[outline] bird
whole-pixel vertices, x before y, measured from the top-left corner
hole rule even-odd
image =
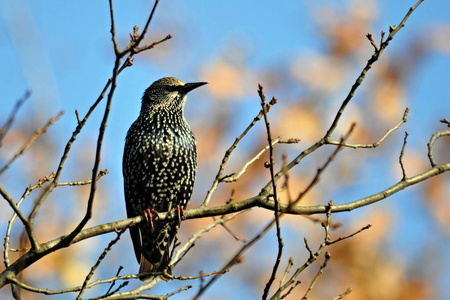
[[[141,109],[138,117],[131,126],[126,135],[122,166],[123,172],[125,201],[128,218],[144,214],[149,222],[143,222],[130,228],[130,233],[137,261],[140,265],[139,273],[158,272],[171,274],[170,259],[170,247],[177,233],[179,222],[152,222],[152,212],[157,216],[157,212],[168,212],[178,208],[179,221],[181,211],[185,208],[192,194],[197,168],[197,156],[196,139],[184,116],[184,106],[189,92],[208,83],[202,82],[185,83],[175,77],[164,77],[152,83],[145,91],[142,97]],[[151,280],[155,275],[138,275],[142,281]],[[162,279],[167,280],[162,274]]]

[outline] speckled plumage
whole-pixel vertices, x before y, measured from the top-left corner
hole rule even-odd
[[[205,83],[185,83],[173,77],[167,77],[156,81],[146,90],[142,98],[142,103],[140,115],[130,128],[127,134],[124,151],[123,164],[125,199],[128,217],[142,215],[144,210],[149,209],[159,212],[167,212],[179,206],[185,208],[191,196],[196,173],[197,157],[196,140],[183,115],[183,109],[187,93]],[[167,270],[170,274],[170,246],[177,232],[176,224],[155,222],[153,229],[149,222],[130,228],[135,254],[140,266],[139,272],[160,272]]]

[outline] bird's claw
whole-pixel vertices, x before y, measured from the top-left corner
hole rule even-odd
[[[153,213],[158,219],[159,215],[158,212],[152,209],[145,209],[143,212],[144,217],[149,224],[150,224],[151,228],[154,228],[153,219]]]

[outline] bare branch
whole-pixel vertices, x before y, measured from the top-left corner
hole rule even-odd
[[[348,288],[345,292],[334,298],[331,300],[338,300],[342,299],[353,291],[352,290],[351,288]]]
[[[137,48],[134,53],[138,53],[151,49],[160,44],[172,38],[173,36],[170,34],[169,33],[166,37],[158,41],[156,41],[148,45],[141,48]]]
[[[113,48],[116,56],[119,56],[120,54],[120,50],[117,43],[116,39],[115,22],[114,16],[113,5],[112,0],[109,0],[110,13],[111,25],[111,30],[110,28],[112,43],[113,41]]]
[[[414,10],[423,2],[423,0],[419,0],[416,5],[410,8],[408,12],[397,27],[397,28],[391,30],[386,40],[383,42],[384,32],[382,32],[382,36],[380,46],[375,48],[375,52],[369,60],[359,76],[351,88],[347,96],[343,102],[334,119],[324,138],[327,140],[329,139],[336,128],[344,111],[346,107],[353,97],[356,91],[363,81],[367,73],[372,67],[373,64],[378,61],[378,59],[390,42],[402,27],[404,27],[405,23]]]
[[[371,33],[368,33],[366,36],[370,42],[371,44],[374,48],[375,52],[378,51],[379,51],[379,49],[374,40],[373,41],[373,37]]]
[[[450,121],[445,118],[443,119],[441,119],[440,122],[447,125],[447,127],[450,127]]]
[[[173,296],[191,288],[193,287],[190,285],[183,287],[182,287],[175,291],[167,294],[165,295],[157,296],[145,294],[141,294],[142,291],[148,290],[147,285],[142,285],[134,290],[120,293],[113,294],[105,297],[101,296],[87,299],[85,300],[98,300],[102,299],[107,300],[132,299],[148,299],[165,300]]]
[[[4,125],[0,128],[0,147],[2,147],[2,143],[4,138],[12,125],[14,119],[23,103],[27,101],[32,93],[30,91],[26,91],[24,95],[19,99],[18,99],[7,120]]]
[[[308,267],[315,261],[316,261],[326,247],[336,242],[341,241],[345,239],[353,236],[366,229],[371,226],[366,226],[366,227],[344,238],[339,238],[334,241],[331,240],[329,231],[331,220],[330,222],[332,207],[333,209],[333,202],[331,201],[327,204],[327,209],[326,213],[327,217],[326,221],[322,223],[324,230],[324,241],[319,245],[317,250],[313,253],[305,237],[304,239],[305,245],[310,255],[306,262],[301,266],[299,267],[285,284],[280,286],[274,295],[269,299],[273,300],[283,298],[279,295],[285,290],[288,289],[288,292],[284,296],[288,294],[299,282],[295,280],[301,272],[302,272]],[[325,260],[319,271],[311,283],[305,295],[302,299],[307,299],[310,292],[314,286],[319,276],[323,273],[323,269],[326,267],[327,263],[331,256],[327,251],[325,254]]]
[[[94,273],[102,261],[106,256],[109,251],[111,250],[112,246],[116,244],[119,240],[127,228],[125,228],[118,231],[117,230],[117,235],[108,245],[104,250],[92,268],[86,277],[83,283],[79,293],[76,299],[80,300],[86,288],[88,283],[94,274]]]
[[[282,254],[284,245],[283,239],[281,234],[281,230],[279,216],[280,218],[279,201],[278,199],[276,181],[274,175],[274,158],[272,141],[272,137],[269,119],[268,121],[267,110],[269,105],[277,104],[277,100],[274,96],[268,105],[266,104],[266,100],[262,85],[260,83],[258,86],[258,93],[260,97],[263,115],[266,128],[267,138],[269,150],[269,167],[272,186],[273,196],[275,209],[274,214],[275,223],[278,248],[277,254],[271,275],[265,287],[263,292],[262,299],[266,299],[268,295],[270,288],[273,283],[275,279],[278,268],[281,261]]]
[[[201,229],[190,238],[182,247],[177,250],[172,260],[172,261],[171,265],[175,265],[182,259],[186,252],[190,250],[197,240],[205,233],[216,227],[217,225],[224,224],[229,221],[235,218],[238,214],[235,214],[235,215],[224,217],[214,220],[214,222],[209,225],[204,227]]]
[[[268,224],[264,227],[265,228],[247,243],[243,246],[241,248],[233,257],[234,258],[230,259],[228,263],[221,269],[222,271],[230,269],[233,266],[242,262],[242,254],[248,249],[254,245],[261,237],[265,235],[275,222],[275,219]],[[221,274],[221,273],[217,274],[213,277],[213,278],[209,280],[207,284],[202,286],[198,292],[193,298],[194,299],[199,299],[202,294],[218,279]]]
[[[230,270],[228,269],[224,269],[226,270],[216,271],[215,271],[208,273],[195,276],[175,276],[168,274],[168,278],[172,279],[181,280],[190,280],[207,277],[218,274],[224,274],[228,272]]]
[[[123,282],[125,283],[120,284],[118,288],[116,288],[112,293],[111,290],[114,286],[116,282],[115,280],[113,281],[112,281],[110,286],[108,290],[105,294],[106,295],[117,293],[120,289],[128,284],[128,281]],[[119,266],[118,270],[116,274],[116,277],[119,276],[120,273],[123,268],[123,266]]]
[[[450,170],[450,163],[437,165],[433,156],[434,142],[441,136],[450,135],[450,131],[439,132],[432,136],[428,146],[428,155],[431,165],[431,169],[407,179],[402,160],[406,143],[406,133],[399,160],[403,175],[402,180],[385,190],[358,200],[336,205],[330,201],[328,205],[306,206],[299,206],[301,199],[316,185],[325,169],[343,147],[362,148],[375,148],[405,121],[408,111],[406,108],[402,121],[388,131],[377,141],[371,144],[348,144],[344,142],[353,129],[353,125],[348,134],[338,142],[330,140],[346,107],[368,72],[412,12],[423,0],[411,8],[398,27],[391,26],[386,41],[384,30],[378,47],[371,34],[366,35],[375,51],[342,104],[325,136],[288,163],[285,157],[280,172],[274,173],[274,145],[283,142],[280,138],[273,140],[267,115],[270,107],[277,101],[274,97],[270,103],[266,103],[262,85],[259,90],[262,109],[250,124],[226,152],[212,186],[208,192],[202,206],[183,212],[186,219],[220,216],[210,225],[202,229],[177,250],[172,260],[173,265],[177,264],[194,245],[196,240],[203,234],[219,224],[232,233],[225,224],[239,213],[247,212],[249,208],[258,207],[274,211],[274,218],[252,239],[240,248],[236,254],[221,270],[196,276],[170,276],[171,279],[186,280],[214,276],[199,290],[196,299],[223,274],[233,266],[243,261],[243,253],[252,246],[276,224],[278,254],[262,298],[266,298],[274,281],[282,257],[283,241],[281,234],[280,218],[286,214],[326,214],[326,219],[323,223],[325,234],[324,241],[314,253],[305,238],[305,246],[310,255],[309,259],[285,282],[294,261],[289,261],[277,292],[271,299],[285,298],[300,282],[295,277],[317,259],[325,247],[353,236],[369,228],[370,224],[351,235],[334,240],[330,239],[331,214],[343,211],[347,211],[377,202],[407,187]],[[111,247],[116,242],[111,242],[93,267],[82,286],[58,291],[52,291],[30,287],[19,281],[16,276],[23,270],[41,258],[59,249],[98,235],[121,229],[120,234],[128,227],[135,226],[144,220],[142,216],[96,226],[89,228],[84,228],[93,213],[92,209],[94,201],[97,181],[105,174],[100,168],[102,145],[118,75],[127,67],[133,65],[133,55],[149,49],[171,38],[168,34],[164,39],[145,46],[139,47],[147,31],[159,0],[156,0],[151,13],[141,34],[138,33],[139,27],[135,27],[129,44],[122,52],[117,44],[112,0],[110,0],[111,32],[116,58],[112,76],[106,84],[101,94],[81,120],[76,110],[77,126],[66,146],[56,172],[40,180],[38,184],[27,189],[17,204],[0,185],[0,193],[10,205],[15,213],[10,221],[5,240],[4,255],[6,268],[0,275],[0,288],[9,282],[34,292],[53,294],[79,291],[79,299],[86,289],[99,284],[128,279],[137,279],[137,275],[124,275],[89,283],[95,270]],[[39,244],[34,234],[33,221],[35,215],[43,202],[55,187],[69,185],[90,185],[91,188],[85,215],[78,225],[69,235],[63,236],[43,244]],[[94,164],[90,180],[80,181],[59,182],[60,175],[73,142],[84,126],[90,115],[107,93],[107,101],[100,126]],[[268,149],[270,159],[266,165],[270,170],[270,180],[257,196],[235,202],[231,201],[224,205],[212,207],[208,206],[219,183],[236,181],[244,174],[248,166],[259,158]],[[288,192],[289,204],[280,204],[277,195],[277,180],[285,176],[284,186],[289,193],[288,172],[306,156],[327,143],[337,146],[327,160],[316,172],[307,187],[292,200]],[[239,142],[257,122],[264,117],[266,128],[268,145],[253,158],[245,164],[239,173],[226,176],[222,176],[227,161]],[[10,227],[18,215],[26,228],[32,247],[14,263],[10,265],[8,254],[12,251],[9,247]],[[104,295],[91,299],[165,299],[192,287],[187,286],[168,294],[160,296],[145,295],[140,292],[150,289],[157,281],[143,285],[131,291],[118,293],[128,282],[123,283],[116,289],[111,292],[112,284],[110,290]],[[32,190],[52,181],[43,194],[37,201],[28,219],[21,213],[19,206]],[[308,298],[309,294],[326,265],[330,256],[326,254],[324,263],[310,285],[304,299]],[[172,222],[176,216],[172,213],[160,212],[157,222]],[[348,290],[336,299],[340,299],[352,291]],[[225,214],[234,214],[226,218]],[[0,144],[2,138],[0,130]]]
[[[157,6],[159,2],[159,0],[155,0],[152,10],[149,16],[141,34],[137,34],[137,31],[138,27],[135,27],[135,29],[133,37],[130,43],[126,46],[124,50],[120,52],[120,53],[116,56],[120,58],[124,56],[128,53],[132,53],[131,54],[132,57],[136,52],[138,48],[137,48],[141,42],[144,38],[148,30],[148,28],[152,20]]]
[[[37,200],[32,210],[28,219],[23,216],[16,206],[13,200],[8,196],[6,192],[2,194],[16,213],[22,219],[29,237],[32,248],[29,252],[22,257],[26,263],[20,267],[16,264],[10,265],[2,274],[6,276],[1,279],[1,287],[22,270],[42,257],[60,248],[67,247],[83,228],[92,215],[92,209],[96,188],[97,174],[99,174],[99,168],[101,156],[101,151],[105,129],[111,106],[112,99],[116,84],[117,75],[124,69],[120,67],[120,61],[122,57],[137,47],[142,40],[146,32],[154,14],[158,1],[156,0],[152,11],[148,19],[143,32],[137,40],[131,42],[128,48],[117,54],[117,44],[115,43],[116,58],[112,76],[107,82],[100,95],[88,111],[81,121],[77,112],[77,126],[71,137],[67,143],[57,169],[50,184]],[[94,165],[92,173],[90,194],[85,216],[74,230],[68,235],[59,239],[58,244],[46,243],[42,248],[35,237],[32,224],[35,216],[42,203],[59,183],[59,178],[73,143],[92,113],[107,93],[109,88],[109,91],[106,105],[99,131]],[[114,19],[112,5],[110,1],[110,10],[112,26],[111,33],[115,41],[115,36]],[[124,64],[126,66],[131,65],[131,54]],[[11,269],[16,270],[11,273]]]
[[[32,137],[17,151],[14,155],[0,170],[0,175],[4,173],[18,157],[24,153],[36,140],[39,136],[43,135],[47,130],[54,122],[60,118],[63,113],[61,110],[56,116],[52,118],[39,130],[35,131]]]
[[[309,257],[311,260],[314,256],[314,254],[310,247],[307,239],[305,238],[307,237],[304,237],[304,241],[305,247],[309,253]]]
[[[401,125],[407,121],[407,115],[409,111],[409,108],[406,108],[403,115],[402,120],[398,123],[392,128],[388,130],[387,131],[379,140],[370,144],[353,144],[343,143],[342,146],[356,149],[357,148],[375,148],[379,146],[392,132],[398,129]],[[327,139],[327,144],[339,145],[339,142],[333,141],[331,139]]]
[[[387,45],[385,46],[387,46],[389,42],[390,42],[400,29],[404,27],[407,20],[413,12],[424,0],[419,0],[412,8],[411,6],[408,12],[402,20],[397,27],[393,26],[390,26],[390,30],[389,31],[390,33],[388,37],[384,43]]]
[[[100,126],[96,149],[94,164],[92,172],[91,186],[85,215],[76,227],[61,243],[69,244],[75,236],[81,231],[92,216],[92,211],[97,185],[96,177],[99,171],[104,136],[111,107],[112,101],[116,86],[117,78],[123,68],[120,67],[122,57],[131,52],[124,65],[128,66],[131,61],[131,57],[134,53],[134,49],[139,46],[147,31],[159,1],[155,0],[155,3],[145,26],[141,35],[136,40],[132,40],[125,50],[117,52],[111,79],[110,80],[110,86],[104,113]],[[115,40],[114,17],[112,7],[112,2],[110,2],[110,10],[113,41]],[[118,46],[114,42],[115,47]]]
[[[14,212],[10,220],[9,220],[4,241],[4,249],[3,254],[5,267],[9,267],[10,263],[9,262],[9,252],[14,250],[9,248],[10,242],[10,237],[13,223],[14,223],[17,216],[21,217],[20,216],[24,217],[21,212],[19,208],[21,204],[25,199],[34,189],[39,188],[46,182],[52,180],[55,175],[55,172],[52,172],[51,174],[40,179],[37,184],[28,186],[19,201],[15,205],[13,200],[11,198],[13,204],[14,204],[16,208],[12,207]],[[27,223],[28,225],[28,220],[24,223],[22,219],[22,223],[23,223],[25,227]],[[19,212],[19,214],[16,213]],[[1,190],[1,185],[0,188]]]
[[[2,186],[0,184],[0,195],[6,200],[13,210],[21,220],[24,225],[28,224],[28,219],[22,213],[19,208],[16,204],[12,198]]]
[[[334,240],[331,240],[327,242],[328,245],[332,245],[333,244],[341,241],[352,237],[372,227],[371,226],[370,223],[359,230],[349,235],[344,237],[340,237]]]
[[[225,175],[225,176],[219,179],[219,182],[224,182],[229,183],[234,182],[240,179],[241,176],[246,172],[247,168],[261,157],[270,147],[266,146],[252,158],[246,162],[242,168],[238,173],[234,173],[229,175]],[[280,142],[281,140],[279,137],[272,142],[272,147],[276,144]]]
[[[242,133],[242,134],[237,137],[232,145],[227,149],[220,165],[219,169],[213,182],[212,187],[208,191],[204,201],[202,205],[207,206],[211,200],[212,195],[217,189],[219,183],[220,183],[225,166],[231,154],[238,144],[242,139],[250,130],[263,116],[263,109],[258,114],[247,127]],[[270,111],[270,107],[267,107],[266,113]]]
[[[288,261],[288,265],[286,267],[283,277],[280,281],[280,286],[282,285],[290,271],[290,270],[294,263],[294,260],[291,256]]]
[[[302,300],[304,300],[308,299],[310,293],[314,287],[320,275],[324,274],[323,273],[324,268],[326,267],[328,262],[331,257],[330,253],[326,251],[325,255],[325,259],[319,270],[310,284],[305,294],[302,298]]]
[[[92,183],[92,180],[90,179],[88,180],[83,181],[79,181],[61,182],[56,185],[58,186],[81,186],[88,185]],[[106,169],[100,171],[96,178],[96,182],[97,181],[101,178],[109,173],[108,169]]]
[[[448,136],[450,135],[450,131],[444,131],[440,132],[437,132],[434,134],[432,136],[429,143],[428,144],[428,156],[430,163],[432,167],[436,167],[437,166],[433,153],[434,145],[437,139],[443,136]]]
[[[317,184],[319,180],[321,175],[333,160],[338,153],[342,148],[342,144],[346,141],[353,131],[354,127],[355,127],[355,123],[353,123],[348,131],[345,136],[341,138],[339,146],[335,148],[335,149],[324,164],[319,168],[318,168],[316,173],[312,180],[311,180],[309,184],[304,190],[300,192],[296,199],[293,202],[289,203],[289,207],[291,207],[297,205],[310,190]]]
[[[407,140],[408,134],[405,130],[405,135],[402,148],[401,147],[401,152],[399,158],[399,162],[402,172],[402,181],[406,179],[407,178],[403,162],[404,151],[407,143]]]
[[[384,190],[370,196],[355,201],[342,204],[334,205],[330,208],[332,213],[348,211],[380,201],[405,188],[447,171],[450,170],[450,162],[446,164],[438,165],[422,173],[399,182]],[[201,206],[197,208],[186,210],[183,215],[188,219],[216,216],[243,211],[253,207],[262,207],[268,209],[275,210],[274,202],[266,196],[259,195],[248,199],[220,206],[212,207]],[[29,251],[8,267],[0,274],[0,288],[8,282],[16,275],[36,261],[53,251],[54,251],[65,245],[60,242],[66,237],[62,237],[40,245],[42,250],[39,252],[33,251]],[[74,243],[102,234],[130,226],[134,226],[145,219],[141,216],[137,217],[100,225],[82,230],[71,242]],[[325,213],[328,211],[328,206],[319,205],[315,206],[291,206],[280,204],[280,209],[283,213],[296,214],[304,214],[308,215],[312,214]],[[177,217],[171,213],[159,213],[158,221],[172,221]],[[273,221],[265,228],[269,229],[273,225]],[[252,241],[246,246],[251,246],[256,240]],[[266,233],[263,230],[262,234]]]
[[[423,0],[419,0],[408,12],[400,23],[398,27],[390,31],[388,38],[384,42],[384,32],[382,32],[380,46],[374,53],[367,63],[351,88],[348,94],[341,105],[332,123],[324,137],[308,148],[300,153],[300,154],[284,167],[275,175],[276,181],[292,168],[298,164],[299,164],[302,159],[322,146],[331,142],[331,136],[334,132],[347,106],[353,97],[356,91],[363,81],[367,73],[372,67],[373,63],[375,63],[393,38],[404,25],[406,21],[414,10],[423,2]],[[261,194],[267,195],[271,186],[270,182],[262,189]]]
[[[310,183],[300,194],[297,200],[287,206],[285,205],[286,210],[283,210],[283,206],[276,201],[273,201],[272,209],[275,213],[279,212],[271,222],[266,226],[252,239],[247,243],[241,247],[241,248],[229,262],[224,266],[222,270],[228,269],[240,262],[242,254],[268,232],[274,224],[276,224],[282,216],[284,216],[287,210],[298,202],[318,181],[318,177],[325,169],[330,163],[337,153],[342,147],[337,147],[333,153],[329,157],[326,163],[322,167],[318,169],[316,174],[313,178]],[[201,287],[199,291],[194,298],[195,299],[199,298],[206,290],[210,286],[216,281],[221,274],[217,274],[205,285]],[[342,138],[342,142],[350,135],[353,129],[353,125],[346,136]],[[331,207],[330,204],[327,208],[327,213],[330,211]],[[239,203],[230,203],[229,205],[234,205]],[[262,197],[262,193],[260,193],[260,197]]]

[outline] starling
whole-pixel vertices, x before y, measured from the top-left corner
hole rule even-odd
[[[185,208],[191,197],[196,172],[197,160],[196,139],[182,113],[188,92],[207,83],[204,82],[186,83],[172,77],[167,77],[158,80],[148,87],[143,95],[140,115],[127,132],[123,160],[123,168],[125,199],[128,218],[142,215],[144,211],[163,212]],[[158,222],[145,222],[130,228],[130,232],[137,260],[140,264],[139,273],[148,272],[167,272],[171,275],[170,262],[170,246],[177,232],[178,227],[176,223]],[[148,280],[154,276],[143,276],[140,280]]]

